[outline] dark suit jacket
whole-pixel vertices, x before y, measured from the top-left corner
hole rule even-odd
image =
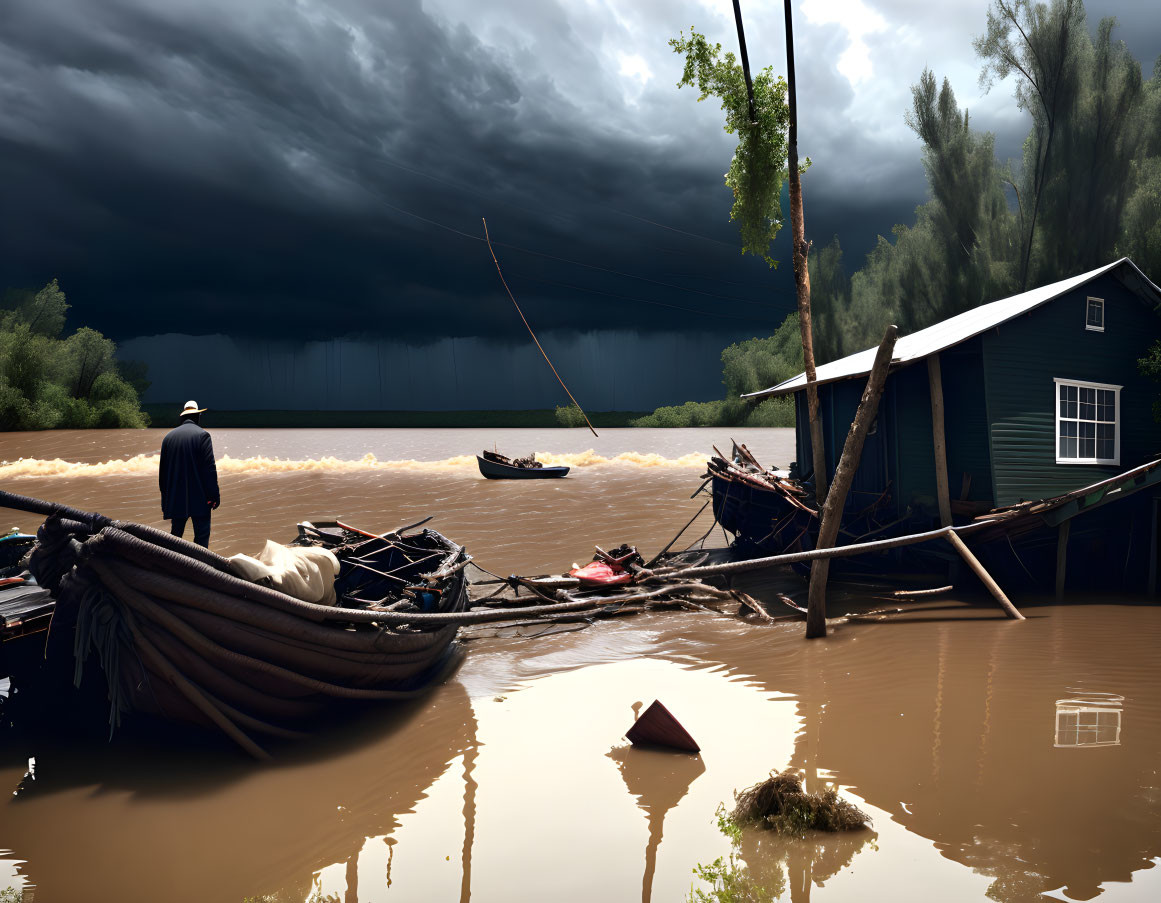
[[[212,443],[209,433],[191,421],[187,420],[164,436],[161,449],[159,481],[164,519],[207,516],[211,510],[208,502],[220,502],[220,497]]]

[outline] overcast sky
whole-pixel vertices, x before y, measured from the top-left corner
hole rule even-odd
[[[715,102],[675,86],[682,64],[666,42],[690,25],[735,50],[731,0],[77,0],[0,0],[0,286],[34,286],[58,276],[74,307],[73,319],[121,338],[170,332],[278,337],[523,335],[482,241],[481,216],[487,218],[506,277],[534,323],[545,329],[612,327],[663,331],[749,330],[766,335],[794,304],[789,262],[773,275],[759,260],[740,258],[723,180],[734,144]],[[970,40],[984,29],[986,1],[804,0],[795,4],[801,151],[815,162],[804,181],[808,237],[823,245],[837,232],[853,263],[926,197],[918,142],[902,121],[923,66],[949,78],[977,128],[994,131],[1000,156],[1015,155],[1028,127],[1006,83],[982,93]],[[1088,2],[1090,28],[1109,13],[1148,75],[1161,49],[1161,21],[1154,2]],[[782,4],[743,0],[751,62],[784,73]]]

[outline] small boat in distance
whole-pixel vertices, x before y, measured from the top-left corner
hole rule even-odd
[[[543,479],[564,477],[570,470],[568,466],[547,467],[536,461],[534,455],[513,460],[497,453],[484,450],[477,458],[480,473],[487,479]]]

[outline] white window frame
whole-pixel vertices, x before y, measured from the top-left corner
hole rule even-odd
[[[1120,443],[1121,409],[1120,392],[1123,387],[1119,385],[1097,383],[1088,381],[1062,378],[1054,378],[1053,394],[1054,428],[1054,446],[1056,463],[1066,465],[1120,465]],[[1059,388],[1062,385],[1101,390],[1112,390],[1114,394],[1114,456],[1110,458],[1062,458],[1060,454],[1060,425],[1061,421]],[[1069,421],[1078,418],[1064,418]]]
[[[1103,298],[1089,296],[1086,300],[1085,319],[1085,329],[1089,331],[1105,332],[1105,302]],[[1088,321],[1088,313],[1090,303],[1095,301],[1100,303],[1100,325],[1091,325]]]

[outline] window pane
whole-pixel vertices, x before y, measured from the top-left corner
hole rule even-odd
[[[1072,459],[1077,457],[1077,438],[1061,437],[1060,442],[1060,457],[1063,459]]]
[[[1059,385],[1059,412],[1060,416],[1068,416],[1067,405],[1067,387],[1063,385]]]
[[[1103,301],[1098,299],[1089,299],[1087,307],[1087,325],[1099,327],[1103,327]]]
[[[1114,458],[1115,454],[1115,424],[1097,424],[1097,453],[1096,457],[1107,460]]]
[[[1095,419],[1096,413],[1096,393],[1095,389],[1081,387],[1080,392],[1079,417],[1083,420],[1091,420]]]
[[[1097,419],[1102,421],[1111,422],[1115,421],[1115,395],[1113,391],[1109,390],[1100,390],[1098,393],[1098,404]]]
[[[1078,434],[1078,424],[1074,421],[1062,421],[1060,425],[1061,429],[1061,436],[1065,437],[1076,438]]]

